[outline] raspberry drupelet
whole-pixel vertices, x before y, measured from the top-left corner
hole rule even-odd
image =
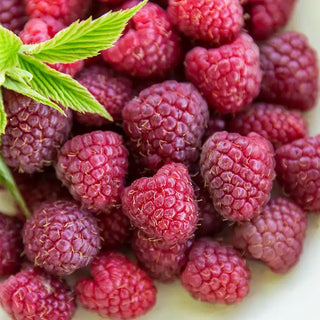
[[[17,34],[22,30],[24,25],[27,20],[25,9],[25,7],[24,0],[2,0],[0,3],[0,24],[4,27],[12,31]]]

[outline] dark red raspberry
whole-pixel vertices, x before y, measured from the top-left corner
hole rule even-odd
[[[211,112],[209,118],[208,124],[202,139],[203,143],[214,133],[219,131],[223,131],[226,130],[227,126],[227,122],[225,117],[221,115],[215,114]]]
[[[169,0],[152,0],[152,2],[154,2],[161,6],[165,8],[168,6]]]
[[[40,206],[27,221],[23,230],[23,236],[25,247],[25,252],[30,261],[34,261],[35,265],[43,267],[47,271],[59,275],[67,275],[72,273],[76,270],[90,264],[94,256],[99,252],[100,242],[99,231],[96,220],[90,213],[81,209],[75,202],[69,201],[56,201],[54,202],[47,202]]]
[[[260,213],[263,207],[269,201],[274,175],[274,170],[273,147],[266,139],[255,133],[251,133],[246,136],[242,136],[236,133],[229,133],[224,131],[215,133],[204,145],[202,150],[200,166],[202,175],[211,195],[215,209],[225,218],[229,220],[249,220]]]
[[[205,97],[210,105],[220,113],[233,113],[238,111],[245,106],[251,103],[254,98],[259,94],[261,78],[261,73],[259,65],[259,49],[249,35],[242,33],[230,44],[224,45],[218,48],[208,49],[197,47],[188,52],[185,59],[185,70],[187,78],[194,84]]]
[[[189,260],[186,267],[181,276],[181,282],[185,289],[196,299],[207,302],[217,302],[229,304],[242,301],[247,295],[249,291],[250,277],[250,271],[246,265],[246,261],[242,258],[238,252],[228,245],[207,239],[201,239],[194,244],[189,254]]]
[[[77,136],[66,142],[59,152],[58,160],[55,166],[58,178],[62,181],[76,200],[80,201],[83,206],[94,212],[110,210],[114,205],[120,202],[120,197],[124,187],[124,182],[128,164],[128,155],[121,136],[111,131],[96,131]]]
[[[85,69],[78,75],[77,79],[82,85],[88,89],[91,93],[104,107],[111,115],[116,122],[122,120],[121,113],[124,106],[133,96],[132,89],[132,84],[131,80],[114,72],[114,71],[103,66],[94,65]],[[78,122],[86,125],[97,126],[101,126],[110,122],[97,114],[84,113],[86,114],[76,113],[75,117]]]
[[[21,172],[32,173],[36,171],[40,171],[46,166],[51,165],[57,154],[57,151],[66,140],[71,129],[72,119],[72,114],[70,110],[65,110],[67,117],[51,107],[46,106],[22,95],[16,93],[7,89],[4,93],[4,100],[5,110],[8,118],[8,122],[5,133],[2,137],[2,155],[8,165],[13,168],[17,169]]]
[[[75,298],[73,293],[66,283],[61,279],[45,273],[38,267],[33,269],[23,270],[0,284],[0,305],[13,319],[18,320],[65,320],[69,320],[72,318],[76,308]]]
[[[264,40],[286,25],[288,21],[292,14],[294,8],[297,1],[295,0],[249,0],[245,8],[248,14],[249,18],[247,22],[247,26],[251,35],[257,40]]]
[[[133,182],[130,187],[126,188],[122,197],[122,201],[124,213],[128,216],[133,224],[151,237],[162,240],[169,245],[173,244],[186,242],[191,236],[196,229],[198,208],[194,198],[194,193],[187,168],[182,164],[171,163],[162,167],[153,177],[149,178],[143,177]]]
[[[100,2],[105,4],[107,5],[114,6],[122,4],[125,0],[97,0],[100,1]]]
[[[101,244],[102,248],[107,249],[112,249],[120,247],[120,246],[129,242],[131,238],[132,232],[132,228],[129,219],[124,214],[121,206],[116,206],[107,213],[101,213],[96,215],[98,225],[100,230],[100,234],[102,243]]]
[[[86,13],[91,5],[91,0],[36,0],[25,0],[26,4],[27,14],[32,18],[41,18],[45,16],[50,16],[60,21],[67,26],[76,20],[84,18]]]
[[[145,78],[152,77],[162,77],[170,73],[180,60],[181,54],[179,39],[172,29],[171,23],[165,10],[153,3],[149,2],[132,18],[123,36],[115,43],[113,47],[102,52],[103,58],[116,69],[132,76]],[[137,4],[138,0],[133,0],[124,4],[123,8],[127,8]]]
[[[300,33],[294,32],[289,32],[272,38],[260,47],[260,53],[261,68],[263,72],[263,77],[261,87],[260,98],[266,102],[270,102],[301,110],[309,110],[315,107],[319,91],[318,84],[319,78],[318,59],[316,51],[310,46],[306,37]]]
[[[295,111],[290,111],[279,105],[275,105],[266,103],[256,103],[253,104],[242,112],[236,115],[234,119],[230,123],[229,129],[233,132],[237,132],[243,135],[246,135],[251,132],[256,132],[270,141],[273,145],[276,148],[282,145],[304,137],[307,135],[307,124],[300,113]]]
[[[168,245],[162,240],[151,238],[143,232],[139,230],[134,235],[132,242],[132,246],[140,266],[153,278],[163,282],[170,282],[175,280],[175,278],[179,277],[187,262],[188,250],[192,244],[191,240],[181,244]]]
[[[188,83],[181,83],[171,80],[158,84],[154,85],[140,92],[139,96],[127,103],[122,112],[123,120],[123,127],[130,140],[130,146],[135,155],[139,158],[144,166],[151,169],[158,169],[164,164],[171,161],[177,162],[181,162],[188,165],[194,162],[198,159],[201,142],[207,123],[209,117],[207,104],[193,85]]]
[[[144,271],[138,268],[135,263],[119,253],[110,251],[100,254],[93,262],[91,266],[91,272],[93,280],[88,278],[80,279],[76,285],[76,291],[77,297],[84,307],[89,310],[97,313],[103,316],[113,319],[132,319],[147,313],[154,305],[156,301],[156,288],[151,280]]]
[[[20,221],[16,218],[10,217],[0,213],[0,276],[12,274],[16,273],[19,269],[21,264],[21,258],[23,250],[22,238],[21,235],[22,225]]]
[[[320,174],[319,170],[320,166],[320,135],[300,139],[285,145],[277,149],[275,157],[276,161],[276,167],[277,177],[280,183],[284,188],[285,192],[291,195],[295,202],[308,212],[320,212]]]
[[[260,215],[247,222],[241,223],[235,226],[234,230],[233,239],[234,246],[238,249],[242,250],[251,257],[261,260],[267,264],[273,272],[280,273],[285,273],[298,262],[302,250],[307,224],[306,214],[295,204],[290,200],[283,198],[278,198],[270,201]]]
[[[22,30],[24,25],[27,20],[25,9],[25,7],[24,0],[2,0],[0,3],[0,24],[4,27],[12,31],[17,34]]]
[[[176,25],[179,30],[187,36],[193,39],[202,41],[209,45],[218,46],[231,42],[240,31],[243,24],[243,9],[239,1],[240,0],[210,0],[212,1],[198,0],[169,0],[168,13],[174,25]]]

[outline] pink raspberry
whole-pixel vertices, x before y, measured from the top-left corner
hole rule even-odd
[[[17,34],[22,30],[25,23],[27,19],[25,9],[24,0],[1,0],[0,5],[0,24],[4,27],[12,31]]]
[[[319,76],[318,59],[316,51],[310,46],[306,37],[300,33],[294,32],[288,32],[281,35],[273,37],[261,46],[260,51],[260,62],[263,75],[261,86],[260,98],[264,101],[283,105],[290,108],[295,108],[301,110],[309,110],[315,107],[319,90],[318,86]]]
[[[278,198],[270,201],[259,216],[253,218],[252,220],[236,225],[234,229],[233,240],[234,245],[237,249],[242,250],[247,253],[251,257],[261,260],[267,264],[273,272],[282,273],[286,272],[298,262],[301,253],[307,225],[306,215],[298,206],[288,199],[282,198]]]
[[[197,47],[188,52],[185,59],[185,70],[187,78],[195,85],[204,96],[209,104],[220,113],[233,113],[238,111],[245,106],[251,103],[254,98],[259,94],[261,78],[261,73],[259,65],[259,49],[249,35],[242,33],[230,44],[224,45],[218,48],[208,49]]]
[[[192,244],[191,239],[184,243],[178,244],[168,245],[163,241],[159,239],[155,239],[151,238],[143,232],[139,230],[134,235],[132,242],[132,246],[140,266],[153,278],[163,282],[169,282],[174,281],[176,277],[179,277],[187,262],[188,250]]]
[[[73,293],[66,283],[61,279],[45,273],[39,268],[35,268],[22,271],[0,283],[0,305],[14,320],[23,320],[27,319],[34,320],[71,320],[76,308],[75,298]]]
[[[19,270],[21,263],[21,258],[23,250],[22,238],[21,235],[22,225],[20,221],[16,218],[10,217],[0,213],[0,276],[6,275],[13,274]]]
[[[70,110],[65,111],[68,117],[66,117],[58,111],[52,108],[39,103],[29,98],[11,91],[7,90],[4,93],[4,104],[8,119],[8,123],[6,127],[5,133],[2,137],[2,155],[8,165],[13,168],[17,169],[21,172],[32,173],[42,170],[46,166],[50,166],[55,159],[58,150],[67,138],[71,129],[72,119],[72,114]]]
[[[60,21],[67,26],[76,20],[84,18],[86,13],[90,7],[91,3],[91,0],[36,0],[25,0],[27,12],[30,18],[41,18],[45,16],[50,16]]]
[[[85,69],[78,75],[77,79],[82,85],[88,89],[91,93],[104,107],[111,115],[116,122],[122,120],[121,113],[124,106],[133,96],[132,91],[132,83],[130,79],[120,75],[103,66],[94,65]],[[96,126],[101,126],[110,122],[104,118],[96,114],[84,113],[86,114],[79,113],[75,113],[75,117],[78,122],[82,124]]]
[[[293,10],[297,1],[295,0],[249,0],[247,5],[245,8],[249,16],[247,23],[248,28],[250,33],[254,39],[259,40],[264,40],[286,25],[293,12]]]
[[[213,46],[219,46],[223,44],[231,42],[240,31],[243,24],[243,9],[238,0],[213,0],[209,1],[203,0],[169,0],[168,13],[171,20],[183,34],[193,39],[202,41]]]
[[[259,134],[270,141],[273,145],[276,148],[282,145],[304,137],[307,135],[307,124],[300,113],[295,111],[290,111],[279,105],[264,103],[255,103],[240,113],[236,115],[234,119],[230,122],[229,127],[232,132],[237,132],[243,135],[246,135],[251,132],[255,132]]]
[[[67,275],[72,273],[76,270],[89,265],[94,256],[99,252],[100,243],[99,230],[96,221],[89,212],[82,210],[75,202],[69,201],[57,201],[53,202],[47,202],[40,206],[28,220],[24,226],[23,232],[23,236],[25,247],[25,253],[30,261],[34,261],[35,265],[42,267],[47,271],[59,275]]]
[[[276,167],[277,177],[279,181],[284,188],[285,192],[292,196],[295,202],[308,212],[320,212],[320,175],[319,171],[320,163],[320,135],[312,137],[306,137],[285,145],[277,149],[275,157],[276,161]]]
[[[94,212],[103,211],[107,211],[120,202],[120,197],[124,187],[124,182],[128,164],[128,155],[121,136],[111,131],[95,131],[89,133],[77,136],[66,142],[60,150],[57,163],[55,165],[57,176],[69,190],[73,197],[85,207]]]
[[[226,219],[231,220],[249,220],[260,213],[263,207],[269,201],[274,175],[274,170],[273,147],[266,139],[255,133],[251,133],[246,136],[242,136],[236,133],[220,132],[216,132],[204,145],[202,151],[200,165],[202,175],[211,195],[215,209]]]
[[[165,10],[155,4],[149,2],[132,18],[123,36],[117,41],[113,47],[102,52],[103,58],[116,69],[132,76],[145,78],[156,77],[165,77],[177,65],[180,60],[181,54],[179,39],[172,29],[171,23]],[[138,0],[132,0],[124,4],[122,8],[128,8],[137,4]]]
[[[158,169],[164,164],[171,161],[177,162],[181,162],[188,165],[197,160],[201,145],[201,141],[209,117],[207,104],[193,85],[186,83],[181,83],[171,80],[158,84],[154,85],[140,92],[139,96],[135,98],[125,105],[122,113],[124,130],[130,139],[130,145],[131,149],[141,162],[145,166],[150,169]]]
[[[113,319],[132,319],[147,313],[154,305],[156,301],[156,288],[151,280],[144,271],[138,268],[135,263],[119,253],[110,251],[111,252],[105,252],[96,257],[91,265],[91,272],[93,280],[88,278],[80,279],[76,285],[76,291],[77,297],[83,306],[89,310],[98,313],[99,315]]]
[[[238,252],[228,245],[204,238],[196,242],[193,246],[189,254],[189,260],[186,267],[181,276],[181,282],[183,286],[195,299],[212,303],[216,302],[229,304],[242,301],[247,295],[249,291],[250,277],[250,271],[246,265],[246,261],[242,258]]]
[[[149,178],[143,177],[133,182],[130,187],[125,188],[122,198],[122,203],[124,212],[135,226],[142,230],[149,236],[163,241],[168,245],[186,242],[191,236],[196,229],[198,208],[194,198],[194,194],[187,168],[182,164],[171,163],[162,167],[153,177]]]

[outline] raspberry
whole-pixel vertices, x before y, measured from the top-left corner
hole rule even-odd
[[[238,0],[210,0],[212,1],[198,0],[169,0],[168,13],[174,25],[176,25],[179,30],[187,36],[193,39],[202,41],[213,46],[219,46],[223,44],[231,42],[240,31],[243,24],[243,9]]]
[[[204,144],[201,156],[200,166],[202,175],[211,195],[215,209],[225,218],[229,220],[249,220],[260,213],[263,207],[269,201],[274,175],[274,167],[273,150],[272,146],[266,139],[255,133],[251,133],[246,136],[242,136],[236,133],[221,132],[217,132]]]
[[[132,245],[139,264],[151,277],[163,282],[172,282],[177,276],[178,278],[187,262],[187,258],[188,250],[193,242],[190,240],[181,244],[174,244],[169,246],[162,240],[150,238],[150,237],[141,231],[137,231],[134,236],[132,241]]]
[[[245,261],[236,250],[226,244],[206,239],[201,239],[194,244],[189,254],[189,260],[186,267],[181,276],[181,282],[184,288],[196,299],[207,302],[217,302],[229,304],[242,301],[249,292],[250,272],[246,265]]]
[[[17,34],[22,30],[25,23],[27,19],[26,17],[24,1],[22,0],[2,0],[0,3],[0,24],[4,27],[11,30],[12,31]]]
[[[91,272],[93,280],[86,278],[79,280],[76,285],[76,293],[79,300],[85,308],[89,310],[112,319],[128,319],[135,318],[144,314],[150,310],[154,305],[156,301],[156,288],[149,277],[131,261],[127,258],[119,253],[110,251],[100,254],[93,262],[91,266]]]
[[[4,215],[5,214],[0,213],[0,276],[11,274],[13,274],[19,270],[21,263],[21,259],[23,248],[21,233],[22,225],[18,219]]]
[[[276,166],[277,178],[284,188],[286,193],[290,194],[294,201],[303,208],[306,212],[320,212],[320,176],[319,172],[320,160],[320,135],[300,139],[285,145],[277,149],[275,157],[276,161]]]
[[[124,130],[130,139],[130,146],[132,150],[139,158],[144,166],[151,169],[158,169],[164,164],[171,161],[177,162],[181,162],[188,165],[198,159],[201,142],[209,116],[207,104],[193,85],[186,83],[179,83],[173,80],[157,84],[140,92],[139,96],[135,98],[125,106],[122,113]]]
[[[144,231],[147,235],[164,241],[168,245],[186,242],[195,230],[197,222],[197,205],[194,199],[194,194],[187,168],[181,164],[170,163],[162,167],[153,177],[149,178],[143,177],[133,182],[130,187],[126,188],[122,197],[122,203],[124,212],[135,226]]]
[[[86,13],[91,5],[91,0],[36,0],[25,0],[26,4],[27,14],[32,18],[41,18],[45,16],[50,16],[60,21],[67,26],[76,20],[84,18]]]
[[[57,151],[67,138],[71,129],[72,117],[71,111],[66,110],[66,117],[58,111],[12,91],[6,90],[4,93],[4,101],[5,109],[8,119],[8,123],[6,127],[5,133],[2,137],[2,155],[8,165],[22,172],[32,173],[36,171],[40,171],[46,166],[51,165],[57,154]]]
[[[249,15],[249,19],[247,23],[248,28],[250,32],[254,39],[259,40],[265,40],[273,34],[282,27],[286,25],[288,21],[292,14],[295,5],[297,1],[295,0],[249,0],[249,4],[245,8]]]
[[[94,65],[85,69],[78,75],[77,80],[90,91],[93,96],[100,102],[111,115],[116,122],[122,120],[121,113],[124,106],[133,96],[132,91],[132,84],[131,80],[115,73],[114,71],[103,66]],[[99,126],[110,123],[109,121],[102,117],[96,114],[84,113],[86,114],[75,113],[75,117],[78,122],[86,125]]]
[[[125,0],[99,0],[100,2],[105,4],[108,5],[113,6],[122,4],[124,1]]]
[[[227,127],[227,123],[225,117],[221,115],[210,113],[208,124],[203,137],[202,139],[203,143],[214,133],[220,131],[225,131]]]
[[[116,206],[110,210],[107,214],[103,213],[96,215],[98,225],[100,229],[100,233],[102,242],[102,248],[107,249],[111,249],[119,247],[124,244],[130,241],[132,231],[129,219],[125,216],[122,210],[122,206]]]
[[[116,69],[132,76],[145,78],[152,77],[165,77],[177,65],[180,60],[181,52],[179,39],[172,29],[171,23],[165,10],[155,4],[149,2],[132,18],[123,36],[115,43],[113,47],[102,52],[103,58]],[[123,8],[131,7],[139,2],[134,0],[124,4]]]
[[[272,38],[262,45],[260,51],[260,62],[263,75],[261,86],[260,98],[264,101],[283,105],[292,108],[303,110],[309,110],[315,107],[318,95],[318,90],[319,72],[317,59],[318,59],[316,51],[310,46],[306,37],[300,33],[294,32],[289,32]]]
[[[234,119],[230,122],[230,127],[231,131],[246,135],[251,132],[255,132],[259,134],[270,141],[273,145],[276,148],[282,145],[306,136],[307,132],[307,124],[300,113],[295,111],[290,111],[279,105],[276,105],[264,103],[255,103],[240,113],[236,115]]]
[[[86,208],[94,212],[110,210],[114,205],[120,202],[120,196],[123,190],[125,177],[127,171],[128,161],[127,159],[128,155],[123,143],[121,136],[111,131],[96,131],[77,136],[66,142],[59,152],[58,160],[56,166],[56,172],[58,177],[69,190],[73,197],[78,201]]]
[[[23,230],[23,235],[26,255],[32,261],[34,261],[35,265],[43,267],[47,271],[59,275],[65,275],[73,273],[75,270],[89,265],[94,256],[98,253],[100,244],[99,231],[96,221],[89,212],[82,210],[75,202],[69,201],[57,201],[53,202],[47,202],[40,206],[27,221]]]
[[[270,201],[259,216],[255,217],[251,221],[245,222],[235,226],[234,230],[233,241],[236,248],[244,251],[254,258],[261,260],[267,264],[273,272],[280,273],[285,273],[298,262],[301,252],[307,224],[306,215],[298,206],[288,199],[282,198],[278,198]]]
[[[195,85],[204,96],[212,107],[220,113],[233,113],[238,111],[245,106],[251,103],[252,101],[259,93],[261,78],[261,72],[259,66],[259,50],[257,46],[250,37],[242,32],[231,44],[224,45],[218,48],[208,49],[197,47],[188,52],[185,59],[185,70],[187,78]]]
[[[5,282],[0,283],[0,305],[14,320],[23,320],[27,319],[34,320],[67,320],[71,319],[75,311],[76,307],[74,295],[72,291],[62,279],[47,274],[37,268],[22,271],[6,280]]]

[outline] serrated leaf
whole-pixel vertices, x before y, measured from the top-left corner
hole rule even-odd
[[[113,43],[119,39],[127,23],[134,15],[138,11],[148,2],[145,0],[136,6],[130,9],[113,12],[109,12],[97,19],[92,21],[91,17],[88,19],[81,22],[77,21],[72,24],[55,35],[55,37],[50,40],[34,45],[24,45],[21,47],[21,51],[32,55],[39,60],[50,63],[70,63],[90,57],[96,56],[101,50],[111,47]]]
[[[38,61],[30,55],[19,54],[19,62],[21,68],[33,74],[33,78],[29,83],[30,87],[41,95],[49,98],[67,108],[70,108],[76,111],[81,112],[97,113],[102,116],[111,121],[113,120],[112,118],[102,105],[93,97],[89,91],[78,82],[70,77],[69,75],[63,74]]]
[[[5,80],[5,71],[0,71],[0,85],[1,87],[4,82]]]
[[[7,118],[5,110],[4,105],[2,94],[2,91],[0,87],[0,134],[4,134],[7,122]]]
[[[14,67],[9,69],[6,72],[7,77],[9,77],[19,82],[22,82],[27,83],[31,81],[33,77],[33,76],[30,72],[23,70],[19,68]]]
[[[31,215],[16,184],[9,169],[6,164],[2,157],[0,155],[0,182],[11,194],[15,199],[27,217]]]

